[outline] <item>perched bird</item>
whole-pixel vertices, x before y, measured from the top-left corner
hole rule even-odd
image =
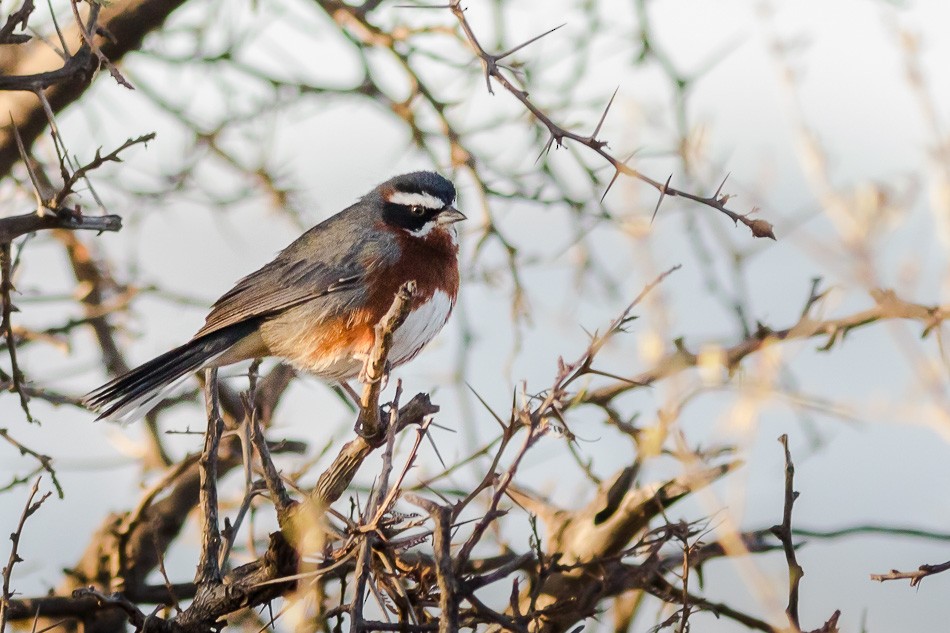
[[[399,286],[412,279],[417,283],[406,321],[396,330],[388,358],[393,367],[411,360],[446,324],[455,303],[459,284],[457,223],[466,217],[453,206],[456,191],[452,183],[436,173],[421,171],[398,176],[377,186],[353,205],[313,227],[279,253],[274,260],[244,278],[214,303],[204,325],[188,343],[165,353],[116,378],[83,397],[85,405],[105,418],[127,423],[141,417],[189,375],[203,368],[218,367],[254,358],[273,356],[285,359],[298,368],[328,380],[341,381],[357,376],[374,342],[374,328],[392,304]]]

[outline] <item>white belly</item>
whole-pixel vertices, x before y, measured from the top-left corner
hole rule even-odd
[[[393,367],[410,360],[421,351],[426,344],[431,341],[447,322],[454,304],[449,295],[442,291],[436,291],[425,304],[409,313],[405,321],[394,333],[393,342],[388,358]],[[362,369],[368,350],[340,349],[338,353],[321,357],[318,363],[314,364],[311,357],[294,358],[288,355],[292,363],[299,368],[326,379],[337,380],[345,380],[356,377]],[[302,340],[298,345],[291,346],[302,350],[308,344]]]
[[[415,356],[427,343],[431,341],[447,322],[453,307],[453,301],[447,293],[439,290],[425,304],[409,313],[405,321],[394,333],[393,344],[389,354],[390,361],[394,366],[406,362]]]

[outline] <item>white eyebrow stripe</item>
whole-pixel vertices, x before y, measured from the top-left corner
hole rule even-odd
[[[415,193],[396,191],[387,196],[390,203],[407,206],[421,206],[427,209],[440,210],[447,205],[442,200],[432,195],[425,193]]]

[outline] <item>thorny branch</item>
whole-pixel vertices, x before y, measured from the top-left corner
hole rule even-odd
[[[29,448],[11,436],[8,429],[4,428],[0,428],[0,437],[16,449],[22,455],[28,455],[38,462],[37,471],[41,470],[47,472],[50,476],[53,484],[57,491],[59,498],[63,498],[63,491],[53,466],[53,459],[48,455],[40,453]],[[26,478],[21,478],[15,477],[11,483],[0,489],[1,492],[9,489],[20,483],[25,483]],[[31,476],[37,473],[35,472],[28,475]]]
[[[12,386],[19,396],[21,408],[29,422],[34,422],[29,406],[29,399],[23,385],[24,376],[18,363],[11,316],[14,308],[11,295],[14,290],[12,279],[13,269],[11,247],[10,242],[0,243],[0,299],[2,299],[2,320],[0,320],[0,327],[3,331],[11,366]]]
[[[156,137],[155,132],[128,139],[114,150],[102,156],[101,148],[97,150],[93,159],[86,164],[79,167],[66,176],[64,184],[52,198],[46,206],[51,209],[57,209],[63,204],[68,196],[74,192],[74,188],[80,181],[85,179],[90,172],[101,167],[105,164],[111,162],[122,162],[120,154],[131,147],[141,144],[146,145]]]
[[[504,67],[499,62],[516,51],[557,30],[552,29],[503,53],[497,54],[489,53],[480,43],[466,17],[460,0],[452,0],[448,6],[458,22],[466,40],[483,64],[488,92],[493,93],[491,79],[495,80],[520,102],[547,129],[550,136],[544,151],[549,150],[553,145],[562,146],[565,140],[574,141],[588,148],[603,158],[614,168],[615,173],[603,196],[621,174],[636,178],[654,188],[661,194],[655,209],[658,210],[665,196],[684,198],[715,209],[727,216],[736,223],[742,223],[749,228],[754,236],[775,239],[772,225],[767,220],[751,218],[756,209],[747,214],[740,214],[726,208],[731,195],[722,193],[725,179],[711,196],[702,196],[668,186],[670,179],[663,182],[653,179],[607,151],[607,142],[596,138],[613,102],[612,96],[592,134],[587,135],[571,131],[557,124],[540,108],[530,100],[526,91],[516,86],[502,71]]]
[[[731,470],[731,464],[690,479],[672,481],[656,488],[635,484],[635,471],[604,483],[603,494],[581,511],[535,507],[540,517],[556,517],[548,532],[559,536],[549,542],[542,558],[513,557],[500,567],[486,569],[484,578],[468,577],[469,570],[482,564],[471,556],[482,536],[505,512],[499,505],[503,496],[516,497],[512,484],[521,458],[554,420],[563,421],[558,403],[571,383],[587,373],[595,373],[594,358],[629,322],[631,311],[669,272],[650,284],[602,334],[594,334],[587,350],[573,363],[561,362],[555,382],[535,403],[528,398],[522,407],[514,407],[497,453],[499,459],[517,432],[524,432],[524,442],[500,477],[492,466],[485,480],[459,502],[430,514],[442,527],[433,526],[429,533],[438,541],[439,553],[425,562],[439,591],[437,602],[447,600],[457,606],[459,628],[480,620],[523,631],[531,621],[547,623],[542,630],[562,630],[605,600],[635,587],[667,600],[685,600],[693,609],[710,610],[762,630],[770,630],[748,615],[724,605],[716,605],[688,592],[659,590],[657,576],[671,569],[652,554],[643,554],[638,563],[626,564],[607,574],[598,592],[580,593],[574,578],[600,577],[620,552],[643,552],[644,543],[630,545],[630,540],[671,504]],[[391,406],[384,458],[385,468],[372,502],[366,509],[358,543],[368,543],[368,535],[382,529],[387,541],[376,540],[374,547],[395,548],[380,556],[372,547],[360,546],[361,555],[351,555],[353,541],[327,556],[321,568],[332,569],[332,578],[365,567],[363,584],[372,595],[385,594],[398,604],[408,604],[404,589],[384,583],[377,565],[398,564],[404,554],[396,542],[417,543],[419,537],[399,537],[399,532],[419,523],[396,514],[388,518],[425,431],[421,429],[404,470],[394,486],[387,485],[395,434],[410,422],[418,423],[434,411],[428,401],[418,397],[398,410]],[[214,583],[176,590],[197,595],[196,604],[176,618],[177,625],[192,627],[237,608],[236,595],[255,602],[285,592],[294,585],[295,560],[282,536],[273,536],[266,555],[254,564],[250,577],[242,574],[224,583],[231,587],[231,597],[226,599]],[[345,490],[359,465],[375,447],[360,436],[344,448],[313,491],[325,509]],[[472,593],[475,589],[500,580],[524,567],[536,566],[542,576],[523,590],[507,612],[493,612]],[[492,489],[487,510],[452,556],[452,576],[446,570],[446,542],[438,533],[446,534],[442,514],[451,512],[451,523],[458,522],[465,507],[488,489]],[[700,565],[711,556],[724,555],[724,550],[697,550],[689,564]],[[266,477],[273,485],[278,476],[265,452],[260,451]],[[422,613],[408,607],[416,619],[418,630],[429,630]],[[564,614],[555,607],[570,595],[572,610]],[[388,625],[361,619],[362,627],[386,629]],[[252,578],[264,593],[255,593],[243,578]],[[100,600],[96,604],[121,608],[123,604]],[[356,614],[362,607],[353,602],[346,610]],[[79,597],[73,608],[88,609]],[[662,540],[653,542],[646,551],[652,553]],[[530,507],[522,495],[518,504]],[[440,626],[455,626],[451,620]]]
[[[19,546],[27,519],[36,512],[51,494],[50,492],[45,493],[40,499],[34,502],[35,498],[39,491],[40,478],[37,478],[33,485],[14,532],[9,536],[12,543],[7,563],[0,574],[2,578],[2,588],[0,588],[0,633],[4,633],[8,620],[8,613],[13,592],[11,588],[11,581],[14,565],[22,561],[18,552]]]
[[[129,0],[121,3],[93,3],[86,24],[74,24],[56,34],[64,50],[76,50],[65,63],[46,38],[34,38],[19,47],[21,54],[13,57],[4,64],[0,84],[17,91],[0,94],[0,112],[9,113],[27,148],[49,127],[49,117],[42,100],[37,98],[37,90],[41,90],[50,111],[59,112],[84,95],[91,85],[100,64],[99,52],[114,64],[121,60],[127,52],[139,49],[146,34],[161,28],[167,18],[185,0]],[[0,173],[7,173],[20,157],[11,129],[0,129]],[[94,36],[98,52],[94,55],[83,34]],[[62,68],[36,73],[37,66],[48,67],[57,62],[63,64]]]
[[[950,561],[938,564],[923,564],[917,570],[907,571],[892,570],[886,573],[870,575],[871,580],[882,582],[893,580],[910,580],[910,587],[917,587],[922,581],[926,577],[941,573],[950,569]]]
[[[70,580],[97,587],[8,603],[14,620],[27,621],[37,613],[80,620],[87,632],[116,630],[127,621],[138,630],[205,633],[222,625],[228,617],[282,596],[292,601],[297,584],[311,583],[318,625],[330,630],[333,617],[359,612],[351,627],[415,632],[492,626],[520,632],[573,630],[584,616],[600,612],[622,595],[652,595],[679,611],[681,629],[692,612],[703,609],[757,630],[774,631],[775,627],[730,605],[715,603],[687,590],[690,571],[727,551],[718,543],[697,545],[675,559],[683,569],[678,587],[670,560],[660,548],[701,534],[696,524],[666,521],[668,507],[737,468],[739,462],[720,463],[654,484],[639,481],[639,460],[609,477],[588,463],[585,471],[597,489],[561,507],[516,485],[525,455],[554,430],[574,446],[572,406],[594,403],[613,416],[616,395],[657,382],[699,361],[680,341],[675,352],[634,378],[609,375],[595,366],[595,355],[628,326],[636,301],[601,334],[593,335],[587,350],[573,363],[560,362],[552,386],[535,395],[522,388],[508,415],[497,416],[501,437],[413,489],[439,497],[439,503],[420,497],[429,517],[400,514],[406,479],[437,407],[422,393],[399,408],[399,394],[379,422],[379,379],[364,387],[361,411],[376,415],[376,437],[358,437],[344,446],[310,491],[302,481],[307,471],[281,475],[270,455],[281,447],[264,441],[277,396],[268,399],[267,407],[228,411],[229,394],[222,392],[222,416],[229,425],[243,414],[252,417],[251,438],[260,460],[264,483],[276,508],[282,531],[263,539],[247,529],[251,563],[229,570],[225,556],[210,582],[171,582],[161,561],[189,513],[200,506],[208,517],[218,509],[208,501],[216,483],[210,466],[221,476],[242,461],[230,438],[201,455],[182,458],[141,498],[140,503],[92,538],[88,560],[109,561],[70,572]],[[475,170],[479,158],[445,113],[448,102],[439,101],[410,63],[412,36],[440,31],[399,27],[391,33],[370,23],[369,15],[381,3],[370,1],[357,6],[332,0],[319,2],[365,61],[369,45],[388,49],[413,84],[406,99],[392,97],[366,66],[365,76],[354,92],[386,107],[409,124],[414,141],[433,158],[432,139],[441,137],[424,130],[416,103],[428,104],[449,145],[452,164]],[[755,236],[771,236],[771,224],[729,211],[722,187],[706,199],[653,180],[610,155],[599,136],[613,97],[589,136],[568,131],[532,103],[500,63],[538,37],[494,56],[480,46],[456,3],[452,3],[463,34],[485,66],[486,83],[498,82],[540,121],[549,136],[547,148],[572,140],[590,149],[614,166],[612,183],[622,174],[641,179],[658,190],[657,210],[667,196],[679,196],[709,205],[750,228]],[[946,307],[915,304],[882,291],[871,310],[835,319],[816,319],[807,305],[797,325],[778,332],[762,326],[722,353],[722,365],[732,370],[747,357],[778,341],[827,336],[827,347],[838,344],[848,332],[881,319],[911,318],[936,332],[948,313]],[[124,286],[73,235],[58,236],[72,263],[82,293],[83,321],[94,329],[110,373],[121,371],[125,361],[110,312],[127,307],[137,289]],[[53,213],[0,220],[0,243],[41,228],[118,230],[117,217],[90,218],[63,207]],[[284,209],[291,193],[265,166],[251,167],[223,141],[227,125],[210,130],[193,126],[205,149],[252,177]],[[300,551],[282,516],[298,508],[287,490],[297,486],[326,519],[326,542],[320,551]],[[349,518],[339,507],[364,459],[383,446],[383,473],[360,517],[353,517],[360,500],[352,500]],[[103,3],[100,20],[109,29],[84,29],[80,36],[92,62],[114,43],[92,41],[113,30],[120,48],[129,46],[129,28]],[[535,530],[531,546],[503,539],[505,516],[522,516],[519,508],[536,515],[548,529],[543,540]],[[129,1],[124,7],[159,11],[145,20],[132,11],[125,16],[144,33],[153,28],[178,4]],[[247,75],[267,79],[280,97],[290,85],[247,66],[229,47],[208,63],[230,62]],[[389,481],[399,447],[395,435],[411,425],[420,426],[398,478]],[[512,580],[509,602],[491,603],[477,589]],[[193,604],[171,616],[145,615],[139,604],[174,605],[193,598]],[[473,487],[461,489],[452,476],[474,464],[485,477]],[[776,548],[760,532],[741,535],[752,553]],[[365,620],[356,602],[374,598],[385,622]],[[0,29],[0,36],[16,39],[14,16],[25,25],[30,0]],[[353,91],[299,83],[299,94],[344,95]],[[511,263],[518,248],[488,220]],[[203,561],[216,560],[208,534],[218,521],[204,525]],[[85,174],[79,168],[57,195],[63,200]],[[59,111],[64,101],[51,95],[39,100],[47,111]],[[144,578],[158,566],[166,583],[148,586]],[[582,377],[608,379],[596,389],[578,388]],[[188,179],[188,170],[168,176],[176,184]],[[563,203],[578,209],[585,201],[565,196]],[[482,196],[500,194],[479,180]],[[486,554],[493,534],[501,553]],[[832,631],[837,624],[837,613],[819,631]],[[516,294],[523,283],[511,265]],[[283,388],[291,378],[285,374],[273,380]],[[791,529],[790,502],[782,526]],[[112,613],[121,615],[108,627],[104,616]],[[383,377],[386,364],[381,361],[373,375]],[[301,557],[311,557],[308,568],[298,567]],[[353,591],[354,576],[366,591]],[[697,449],[697,460],[713,459]],[[55,122],[44,112],[44,126]]]
[[[826,337],[819,350],[827,350],[843,342],[846,336],[853,331],[881,321],[902,319],[916,321],[923,326],[923,337],[935,331],[950,315],[950,306],[920,304],[901,298],[895,291],[882,289],[871,293],[871,299],[876,303],[873,307],[841,317],[824,319],[816,318],[806,311],[794,325],[782,329],[774,330],[761,323],[753,334],[733,345],[720,348],[717,355],[719,362],[726,371],[733,372],[745,358],[774,344],[790,341]],[[572,404],[585,403],[607,405],[615,398],[633,389],[650,386],[658,381],[698,364],[701,356],[688,350],[684,341],[677,341],[675,351],[669,353],[654,363],[650,369],[600,388],[592,389],[571,400]]]
[[[30,16],[35,9],[35,7],[32,0],[24,0],[19,9],[10,14],[0,31],[0,45],[7,44],[22,44],[28,42],[32,36],[25,34],[15,34],[14,30],[19,26],[21,30],[26,30]]]

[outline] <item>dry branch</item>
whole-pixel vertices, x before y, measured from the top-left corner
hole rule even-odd
[[[569,630],[575,623],[596,612],[599,604],[632,588],[648,588],[655,582],[659,568],[658,561],[634,566],[621,564],[621,554],[641,537],[651,522],[675,502],[708,485],[737,467],[737,462],[701,471],[654,486],[636,485],[634,468],[622,469],[600,487],[591,502],[579,510],[572,511],[562,508],[551,508],[547,515],[550,519],[545,531],[550,535],[544,545],[545,557],[557,562],[535,591],[529,588],[522,591],[518,601],[518,613],[539,613],[535,631],[549,633]],[[624,583],[617,582],[624,573],[629,575]],[[523,493],[519,493],[518,502],[524,503]]]
[[[206,370],[205,394],[207,413],[207,429],[205,435],[204,447],[198,462],[200,482],[199,503],[202,519],[201,528],[202,542],[195,580],[196,585],[202,587],[220,583],[219,556],[222,544],[219,526],[217,486],[219,444],[224,428],[224,422],[221,416],[218,392],[217,369],[213,368]]]
[[[785,470],[784,502],[782,523],[773,527],[771,531],[779,539],[782,544],[788,568],[789,582],[787,613],[792,630],[800,630],[799,607],[799,586],[805,572],[797,560],[791,524],[793,505],[799,494],[794,490],[794,466],[788,444],[788,436],[783,434],[779,439],[784,449]]]
[[[35,213],[26,214],[4,218],[0,218],[0,243],[9,243],[18,237],[41,230],[59,229],[72,230],[86,230],[100,232],[114,232],[120,230],[122,225],[121,217],[116,215],[89,216],[83,214],[76,209],[58,208],[53,212],[41,216]]]
[[[398,297],[389,313],[394,321],[377,325],[376,347],[368,362],[358,424],[361,435],[344,446],[310,493],[308,509],[317,508],[326,523],[326,540],[317,551],[301,550],[296,527],[285,520],[298,509],[287,490],[305,471],[282,478],[264,436],[277,396],[242,408],[235,394],[221,393],[225,426],[245,415],[264,478],[248,485],[242,509],[266,484],[282,530],[270,536],[265,553],[250,564],[228,571],[227,554],[217,557],[213,465],[222,475],[242,462],[234,437],[206,447],[203,456],[186,456],[144,495],[133,510],[107,520],[66,584],[89,584],[94,588],[8,603],[14,618],[23,621],[35,615],[78,618],[88,633],[134,628],[181,633],[208,633],[236,612],[259,606],[300,586],[316,599],[316,625],[331,629],[331,618],[350,613],[352,630],[451,631],[491,627],[521,632],[576,630],[577,622],[622,595],[651,595],[681,611],[668,621],[685,629],[691,612],[702,608],[757,630],[772,631],[776,628],[729,605],[713,603],[696,594],[690,571],[727,552],[722,543],[696,544],[697,523],[663,524],[665,508],[729,472],[736,463],[711,467],[709,454],[681,477],[653,485],[639,484],[637,463],[604,480],[592,463],[584,468],[596,488],[580,509],[556,506],[514,484],[523,458],[553,428],[574,448],[570,425],[590,420],[570,410],[577,403],[593,403],[612,415],[616,395],[653,383],[698,362],[684,343],[649,371],[631,379],[605,373],[594,367],[595,355],[626,327],[639,298],[572,363],[560,362],[552,386],[536,394],[523,393],[508,416],[495,416],[502,429],[500,439],[414,489],[442,497],[439,503],[418,497],[429,517],[403,516],[396,506],[426,428],[425,418],[438,410],[422,393],[400,408],[397,397],[388,411],[378,407],[388,342],[412,293],[400,307]],[[408,124],[413,140],[435,157],[430,141],[446,137],[453,165],[470,169],[485,200],[501,193],[515,178],[492,190],[477,173],[481,161],[448,115],[453,102],[439,100],[413,64],[415,34],[448,30],[381,29],[370,20],[378,1],[359,4],[318,1],[365,61],[371,46],[388,51],[411,85],[404,101],[390,95],[367,61],[361,83],[352,90],[290,82],[255,69],[230,47],[214,61],[264,83],[283,99],[289,86],[301,94],[355,94],[383,105]],[[670,179],[655,181],[611,156],[600,136],[613,96],[589,136],[568,131],[532,103],[500,62],[538,37],[493,56],[476,41],[457,2],[451,3],[464,36],[482,60],[489,89],[498,81],[541,123],[537,130],[549,133],[548,147],[570,140],[589,148],[614,167],[612,182],[625,173],[658,189],[656,212],[669,195],[685,197],[721,211],[759,236],[771,236],[771,224],[729,211],[722,184],[711,197],[696,196],[670,187]],[[879,319],[908,318],[923,322],[926,333],[942,324],[948,309],[911,304],[886,293],[875,294],[876,308],[840,319],[816,320],[809,315],[819,296],[814,292],[798,324],[778,333],[763,326],[723,352],[723,366],[732,371],[748,356],[778,341],[827,335],[829,348],[850,331]],[[85,291],[80,302],[99,341],[106,371],[121,372],[126,362],[108,313],[137,293],[114,282],[123,277],[100,265],[75,235],[58,235]],[[201,570],[197,583],[167,583],[147,585],[144,578],[158,567],[190,512],[200,505],[205,511]],[[170,104],[166,109],[215,156],[256,179],[283,206],[287,193],[265,168],[248,167],[241,154],[221,142],[232,121],[210,132]],[[353,502],[350,517],[330,506],[345,494],[368,454],[384,447],[383,472],[365,507]],[[15,237],[39,228],[104,229],[55,205],[57,213],[0,220],[0,235]],[[503,538],[508,528],[500,519],[519,510],[504,506],[511,499],[546,523],[544,544],[535,530],[529,551]],[[516,265],[517,243],[500,233],[486,204],[485,234],[497,236],[508,261],[516,296],[522,289]],[[421,425],[403,471],[391,482],[396,435],[410,425]],[[100,64],[110,44],[91,32],[79,34],[91,63]],[[491,603],[477,591],[491,584],[512,581],[510,602]],[[173,615],[146,616],[142,603],[176,604],[192,599],[191,606]],[[452,476],[470,465],[485,477],[472,488],[459,490]],[[379,612],[398,621],[376,622],[363,618],[363,599],[378,601]],[[762,533],[741,534],[751,553],[774,549]],[[65,186],[56,197],[62,201],[84,175],[84,170],[64,171]],[[781,534],[791,543],[791,473]],[[59,109],[54,86],[39,99],[26,95],[49,112]],[[331,607],[325,584],[340,581],[339,604]],[[582,209],[586,201],[566,197],[553,203]],[[603,387],[590,391],[577,385],[593,375]],[[211,444],[223,424],[212,414],[214,431],[206,439]],[[501,554],[479,558],[483,550],[499,545]],[[664,555],[682,543],[688,555]],[[13,353],[12,327],[7,320],[8,349]],[[819,631],[833,631],[837,613]],[[15,377],[0,384],[15,390],[19,381]],[[106,21],[111,9],[103,4],[100,17]],[[265,548],[251,537],[251,551]],[[674,566],[684,568],[677,585]],[[551,205],[538,194],[525,197]],[[185,181],[190,173],[170,176]],[[121,9],[148,4],[130,2]]]
[[[879,290],[872,293],[871,298],[876,302],[873,307],[842,317],[831,319],[816,319],[806,313],[792,326],[776,331],[760,323],[756,332],[734,345],[722,348],[719,354],[723,368],[730,372],[734,371],[746,357],[776,343],[822,337],[827,337],[821,348],[826,350],[839,343],[852,331],[880,321],[901,319],[916,321],[923,325],[923,335],[928,334],[950,316],[950,306],[927,306],[902,299],[892,290]],[[591,390],[579,395],[573,402],[582,402],[604,406],[620,395],[634,389],[648,386],[688,368],[695,367],[699,361],[699,355],[689,351],[682,341],[677,341],[676,350],[664,356],[655,363],[653,368],[603,387]]]
[[[2,28],[0,28],[0,45],[11,44],[23,44],[31,39],[31,35],[21,34],[15,34],[13,31],[18,27],[22,30],[26,30],[30,16],[35,9],[33,0],[24,0],[19,8],[8,16]]]
[[[82,96],[88,88],[99,65],[99,58],[86,46],[82,46],[82,28],[75,24],[63,30],[63,39],[76,54],[65,70],[52,70],[62,65],[62,59],[56,51],[39,38],[19,47],[19,53],[0,69],[0,75],[8,79],[29,76],[40,90],[45,86],[44,94],[52,112],[59,112]],[[170,14],[183,4],[185,0],[128,0],[123,2],[102,4],[97,21],[100,32],[111,34],[108,38],[96,34],[95,41],[99,51],[114,64],[129,52],[139,50],[146,34],[161,27]],[[23,139],[26,146],[30,147],[48,125],[49,121],[43,105],[33,92],[0,92],[0,112],[8,113]],[[0,173],[6,174],[20,157],[11,126],[4,126],[0,131]],[[54,78],[44,73],[57,73]],[[55,83],[49,84],[48,79],[55,79]]]
[[[548,131],[549,139],[542,153],[554,145],[561,146],[565,140],[574,141],[596,153],[610,164],[615,171],[611,186],[620,173],[637,179],[656,189],[660,194],[657,209],[665,196],[681,197],[715,209],[732,219],[735,224],[741,223],[748,227],[754,236],[775,239],[773,227],[768,221],[749,217],[757,210],[742,215],[726,207],[731,195],[721,193],[722,184],[711,196],[698,195],[668,186],[671,179],[662,182],[654,179],[632,167],[606,150],[607,142],[596,138],[613,100],[612,96],[592,134],[587,135],[571,131],[557,124],[540,108],[531,101],[526,91],[516,86],[502,71],[503,67],[499,62],[510,54],[556,30],[552,29],[501,54],[490,54],[480,43],[466,17],[460,0],[452,0],[448,6],[459,23],[465,39],[482,63],[489,93],[493,93],[490,80],[495,80],[520,102]]]
[[[359,436],[343,446],[331,466],[322,473],[310,495],[312,500],[319,507],[327,507],[342,496],[350,484],[358,469],[369,454],[382,446],[385,442],[385,437],[368,438]],[[421,424],[425,418],[438,412],[439,408],[431,402],[427,394],[418,394],[399,409],[397,433],[411,425]]]
[[[22,560],[19,556],[18,550],[20,542],[27,519],[36,512],[52,493],[46,492],[36,503],[34,500],[39,491],[40,478],[37,478],[32,487],[14,532],[10,534],[11,548],[7,563],[0,573],[2,580],[2,586],[0,586],[0,633],[4,633],[9,617],[9,612],[10,603],[13,593],[11,589],[11,581],[14,565]]]
[[[926,577],[941,573],[950,569],[950,561],[938,564],[925,564],[920,566],[917,570],[907,571],[892,570],[886,573],[870,575],[871,580],[882,582],[893,580],[910,580],[910,587],[917,587],[922,581]]]
[[[130,600],[138,602],[172,604],[195,597],[197,586],[192,582],[154,586],[147,584],[146,579],[161,563],[161,559],[179,534],[187,519],[199,503],[200,477],[197,454],[185,457],[152,487],[144,493],[134,509],[128,513],[107,517],[98,530],[91,535],[86,551],[57,589],[57,595],[15,600],[11,602],[11,619],[32,619],[38,611],[48,618],[71,617],[81,620],[88,631],[110,631],[126,619],[125,613],[111,605],[102,606],[91,596],[72,597],[74,590],[92,586],[103,592],[120,592]],[[269,424],[270,415],[294,374],[285,366],[279,366],[261,380],[255,395],[255,407],[264,425]],[[217,463],[219,476],[241,464],[242,452],[237,438],[231,437],[221,443]],[[238,397],[223,389],[221,401],[227,417],[234,419],[244,414]],[[301,447],[289,441],[268,446],[271,452],[302,451]],[[252,577],[262,569],[270,569],[273,560],[284,560],[279,557],[268,560],[260,559],[253,568],[244,569]],[[274,557],[283,551],[278,543],[274,548]]]

